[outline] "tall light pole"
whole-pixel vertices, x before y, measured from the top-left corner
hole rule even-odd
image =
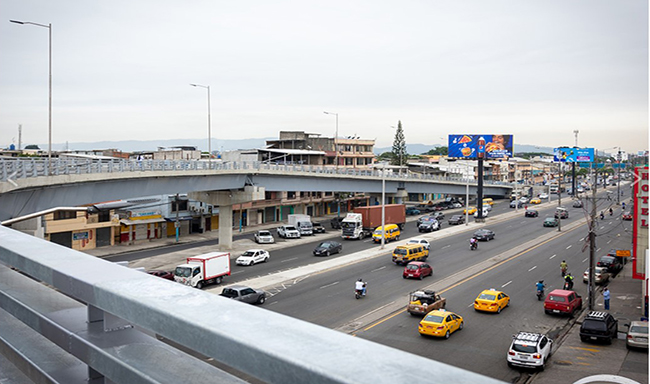
[[[338,149],[338,113],[335,113],[324,111],[325,114],[334,115],[335,115],[336,119],[336,127],[334,140],[335,158],[336,168],[338,169],[339,164],[338,157],[339,150]]]
[[[209,162],[211,162],[212,155],[211,148],[211,118],[210,97],[210,87],[208,86],[197,84],[189,84],[194,87],[199,87],[207,89],[208,107],[208,146],[209,158]]]
[[[49,29],[49,80],[48,85],[49,89],[48,108],[48,115],[49,113],[48,122],[48,167],[51,172],[51,163],[52,141],[52,28],[51,23],[47,25],[31,22],[26,22],[14,20],[10,20],[10,22],[19,24],[24,25],[33,25]]]
[[[381,197],[382,201],[381,203],[382,209],[381,208],[382,220],[382,233],[381,244],[380,249],[384,249],[385,245],[385,170],[386,162],[382,162],[382,193]]]

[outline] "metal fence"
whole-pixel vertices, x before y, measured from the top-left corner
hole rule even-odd
[[[11,159],[0,159],[0,182],[46,176],[134,172],[197,171],[223,171],[234,170],[291,172],[313,174],[326,174],[352,176],[369,176],[382,177],[382,169],[366,169],[326,166],[320,166],[293,164],[271,164],[263,162],[228,162],[201,160],[101,160],[55,159],[49,164],[47,159],[33,158],[13,158]],[[419,181],[423,180],[468,182],[475,183],[475,179],[468,180],[458,177],[453,177],[407,172],[403,173],[388,171],[384,174],[386,179],[399,179],[405,181]],[[486,180],[485,185],[511,185],[503,182]]]
[[[498,381],[467,371],[332,330],[162,279],[90,256],[4,227],[0,227],[0,273],[0,353],[36,383],[242,383],[241,379],[208,363],[212,360],[268,383],[471,383],[494,383]],[[0,382],[5,373],[0,368]]]

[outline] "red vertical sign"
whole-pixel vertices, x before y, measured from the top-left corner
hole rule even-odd
[[[634,183],[633,200],[634,204],[633,227],[633,278],[645,280],[646,265],[646,251],[648,248],[648,224],[649,198],[648,167],[636,167],[634,171]]]

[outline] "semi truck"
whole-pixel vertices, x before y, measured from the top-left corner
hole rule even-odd
[[[212,252],[187,258],[185,264],[178,265],[174,271],[174,281],[200,289],[205,285],[213,283],[221,284],[223,277],[231,275],[230,266],[230,252]]]
[[[313,226],[311,222],[311,216],[304,214],[292,214],[288,215],[288,224],[293,226],[299,231],[301,236],[309,236],[313,235]]]
[[[342,229],[342,239],[362,239],[367,236],[372,236],[374,229],[382,225],[382,205],[375,205],[373,206],[358,207],[354,209],[352,213],[348,213],[341,223]],[[404,226],[406,221],[405,205],[401,204],[390,204],[385,206],[385,224],[397,224],[401,230]]]

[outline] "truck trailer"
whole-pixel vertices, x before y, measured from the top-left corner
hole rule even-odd
[[[372,236],[374,229],[382,225],[382,205],[375,205],[373,206],[358,207],[354,209],[352,213],[348,213],[341,224],[342,228],[342,239],[362,239],[367,236]],[[385,224],[397,224],[402,230],[406,221],[406,213],[405,205],[401,204],[390,204],[385,206]]]

